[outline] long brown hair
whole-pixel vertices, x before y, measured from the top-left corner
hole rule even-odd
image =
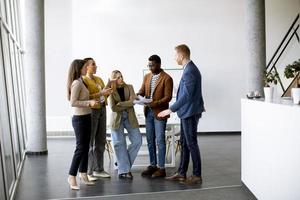
[[[84,66],[85,65],[85,61],[80,59],[74,59],[69,68],[68,74],[67,85],[67,96],[68,100],[70,100],[71,92],[71,86],[74,80],[75,80],[81,77],[81,70]]]
[[[91,57],[87,57],[83,59],[86,63],[87,62],[90,60],[95,60]]]

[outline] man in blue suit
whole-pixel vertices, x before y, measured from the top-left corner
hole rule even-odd
[[[201,161],[200,152],[197,140],[197,126],[200,119],[204,110],[204,104],[202,95],[201,74],[197,67],[190,59],[190,51],[188,45],[183,44],[175,47],[175,59],[178,65],[182,65],[184,70],[180,81],[179,88],[177,93],[176,102],[168,109],[163,111],[158,114],[159,117],[163,117],[176,111],[178,116],[181,120],[181,143],[182,147],[181,152],[181,158],[179,167],[177,172],[172,176],[165,178],[169,180],[179,181],[189,185],[198,184],[202,184],[201,167]],[[188,169],[190,156],[191,154],[193,165],[193,175],[186,179],[186,174]]]

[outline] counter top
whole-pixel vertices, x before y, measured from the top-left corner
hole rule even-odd
[[[291,98],[292,97],[282,97],[284,98],[279,98],[275,99],[271,102],[265,102],[264,98],[254,99],[242,98],[242,100],[251,101],[264,103],[271,104],[285,105],[295,107],[299,107],[300,109],[300,105],[294,104]]]

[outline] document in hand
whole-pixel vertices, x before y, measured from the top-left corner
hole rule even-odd
[[[138,95],[138,99],[137,99],[132,102],[135,104],[144,105],[152,102],[152,99],[148,99],[143,97],[143,96]]]

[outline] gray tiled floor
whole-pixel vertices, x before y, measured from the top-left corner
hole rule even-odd
[[[240,135],[203,135],[198,137],[200,146],[203,165],[203,177],[204,181],[202,185],[192,186],[185,186],[178,183],[170,182],[163,179],[150,179],[141,177],[140,172],[144,169],[138,168],[133,169],[134,180],[130,181],[126,180],[119,180],[113,167],[113,162],[110,163],[106,152],[105,165],[106,170],[112,174],[112,178],[98,180],[95,186],[86,186],[82,185],[80,191],[71,191],[68,186],[67,181],[67,175],[73,151],[74,151],[75,141],[73,138],[66,139],[48,139],[48,146],[49,154],[45,156],[27,156],[17,192],[16,199],[24,200],[47,199],[60,199],[64,198],[79,199],[82,197],[90,199],[96,199],[100,198],[109,199],[119,199],[130,196],[130,199],[184,199],[214,199],[231,200],[256,199],[241,186],[240,175]],[[137,158],[137,163],[147,163],[148,157],[144,155]],[[170,174],[174,172],[177,168],[168,168],[166,173]],[[177,156],[177,165],[178,163],[178,155]],[[142,150],[146,150],[145,146]],[[191,173],[191,168],[188,172]]]

